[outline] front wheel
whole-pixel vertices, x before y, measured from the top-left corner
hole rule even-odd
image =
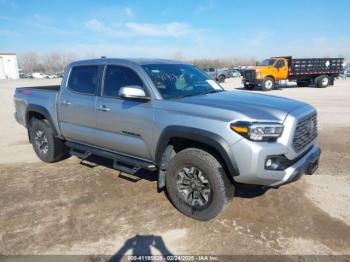
[[[219,75],[218,77],[218,81],[219,83],[223,83],[225,80],[225,76],[223,75]]]
[[[262,82],[262,90],[265,91],[270,91],[274,88],[275,84],[275,83],[274,79],[270,77],[266,77]]]
[[[209,220],[217,216],[223,209],[229,201],[234,192],[234,188],[227,177],[222,166],[214,156],[203,150],[195,148],[188,148],[176,154],[172,159],[166,174],[166,189],[171,202],[179,211],[188,216],[198,220]]]
[[[69,157],[68,151],[63,141],[57,138],[54,134],[47,120],[42,120],[34,119],[29,132],[32,145],[35,152],[38,157],[44,162],[51,163],[59,161],[65,159]]]

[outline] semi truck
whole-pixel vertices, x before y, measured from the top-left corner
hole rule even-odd
[[[73,155],[81,159],[88,160],[92,157],[97,156],[113,160],[113,168],[133,175],[141,169],[158,172],[158,190],[165,189],[169,198],[176,208],[184,214],[199,220],[209,220],[219,214],[234,194],[235,188],[239,183],[258,185],[275,188],[298,179],[303,174],[312,175],[317,169],[321,151],[316,142],[318,136],[317,125],[317,113],[315,108],[303,102],[280,97],[237,91],[226,91],[205,73],[195,66],[176,61],[156,59],[111,59],[106,58],[73,62],[68,65],[60,86],[53,86],[17,88],[15,92],[16,120],[28,129],[28,137],[38,158],[47,163],[61,161]]]
[[[244,85],[245,89],[252,90],[259,86],[261,87],[263,91],[269,91],[273,89],[279,81],[283,80],[296,81],[298,87],[306,87],[311,85],[315,85],[320,88],[324,88],[329,85],[333,85],[335,80],[343,70],[344,58],[298,58],[296,59],[289,56],[283,57],[273,57],[262,61],[258,66],[251,67],[243,71],[243,77],[242,81]]]

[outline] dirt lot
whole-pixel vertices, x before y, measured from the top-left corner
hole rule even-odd
[[[45,164],[37,159],[27,139],[26,130],[15,122],[13,115],[13,98],[14,87],[39,84],[56,83],[58,80],[20,80],[0,82],[0,218],[0,254],[116,254],[131,254],[132,248],[146,252],[149,248],[153,254],[165,253],[180,254],[342,254],[350,254],[350,80],[337,80],[336,86],[323,89],[309,88],[284,87],[266,94],[284,96],[305,101],[316,107],[319,114],[320,145],[323,151],[319,170],[312,176],[305,176],[295,183],[273,190],[262,192],[240,190],[237,196],[220,216],[209,222],[199,222],[183,216],[172,206],[163,193],[157,193],[155,175],[143,172],[138,179],[103,166],[89,167],[81,164],[77,158],[73,157],[65,161],[53,164]],[[240,80],[232,79],[223,84],[228,89],[240,89]]]

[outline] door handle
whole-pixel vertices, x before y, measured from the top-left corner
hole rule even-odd
[[[63,100],[61,104],[64,105],[71,105],[71,102],[67,101],[68,100]]]
[[[112,110],[104,105],[101,105],[97,107],[97,110],[104,112],[106,112]]]

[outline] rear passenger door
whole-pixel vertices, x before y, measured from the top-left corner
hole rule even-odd
[[[152,158],[150,150],[153,139],[153,117],[154,111],[152,105],[152,101],[143,101],[119,98],[119,91],[121,87],[130,86],[141,86],[147,94],[147,89],[141,77],[132,69],[126,66],[112,65],[107,65],[104,71],[104,78],[101,92],[101,96],[97,97],[96,103],[97,115],[96,142],[99,147],[112,151],[149,160]]]
[[[96,114],[95,104],[96,100],[96,94],[98,91],[100,72],[100,65],[83,65],[81,66],[75,66],[71,69],[66,86],[61,88],[58,103],[58,108],[60,128],[61,132],[66,139],[93,145],[95,142]]]

